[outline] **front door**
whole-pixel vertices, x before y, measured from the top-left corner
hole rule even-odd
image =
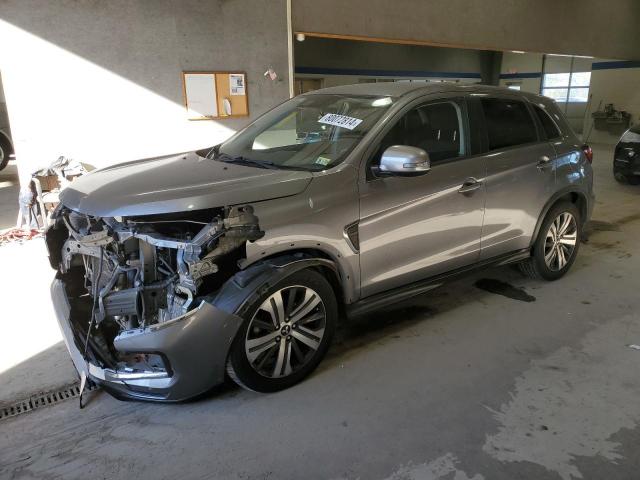
[[[408,110],[387,132],[379,143],[371,161],[374,166],[384,150],[392,145],[408,145],[424,149],[430,156],[432,168],[428,173],[416,177],[395,176],[362,178],[360,188],[360,221],[359,228],[362,298],[367,296],[473,263],[479,259],[481,230],[483,221],[485,164],[483,157],[469,156],[465,103],[459,99],[452,98],[420,104]]]

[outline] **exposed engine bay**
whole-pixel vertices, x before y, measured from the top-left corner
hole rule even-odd
[[[136,368],[147,371],[158,367],[151,358],[123,359],[113,346],[114,337],[125,331],[144,328],[180,317],[198,304],[197,297],[215,292],[224,282],[239,270],[236,262],[245,256],[245,244],[264,236],[251,206],[235,206],[192,212],[121,218],[100,218],[88,216],[62,207],[56,212],[55,223],[46,235],[52,265],[64,280],[75,316],[83,326],[86,335],[85,354],[89,343],[93,359],[103,365],[115,368],[149,362]]]

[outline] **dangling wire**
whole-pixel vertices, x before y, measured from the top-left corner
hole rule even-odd
[[[86,361],[88,348],[88,344],[90,333],[94,323],[95,317],[95,313],[98,302],[99,286],[99,281],[102,273],[103,263],[103,248],[101,245],[100,250],[100,263],[99,263],[97,276],[94,277],[94,285],[92,286],[93,292],[93,302],[90,321],[88,330],[87,335],[85,340],[84,353],[83,355]]]
[[[82,400],[83,391],[87,381],[86,375],[88,375],[89,367],[89,362],[87,358],[88,346],[89,339],[95,318],[95,313],[98,302],[99,286],[100,278],[102,274],[104,251],[102,245],[100,248],[100,261],[98,267],[98,272],[94,279],[92,287],[93,293],[93,302],[90,321],[89,322],[87,334],[85,340],[83,356],[85,360],[87,374],[81,379],[83,380],[79,397],[79,404],[81,410],[84,406]]]

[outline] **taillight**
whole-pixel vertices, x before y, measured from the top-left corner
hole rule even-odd
[[[581,147],[583,152],[584,152],[585,156],[589,162],[590,163],[592,163],[593,159],[593,153],[592,149],[588,144],[587,146],[586,144]]]

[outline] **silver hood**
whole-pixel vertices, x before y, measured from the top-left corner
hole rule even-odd
[[[253,202],[294,195],[303,191],[314,176],[309,172],[289,170],[265,169],[227,163],[204,158],[193,152],[184,154],[135,161],[98,170],[77,179],[60,194],[61,203],[73,210],[97,217],[134,216],[195,210]]]

